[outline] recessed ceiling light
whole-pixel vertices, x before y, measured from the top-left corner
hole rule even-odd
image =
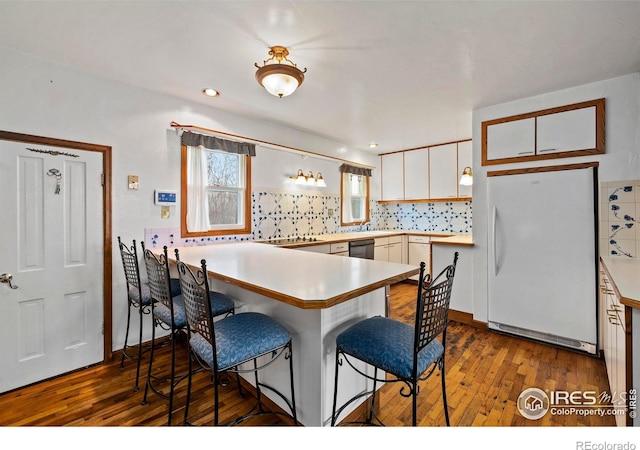
[[[220,95],[219,91],[216,90],[212,88],[206,88],[202,90],[202,92],[203,94],[210,97],[216,97]]]
[[[369,148],[375,148],[379,145],[377,143],[373,142],[369,144]]]

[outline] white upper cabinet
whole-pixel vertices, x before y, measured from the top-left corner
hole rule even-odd
[[[459,184],[460,178],[465,167],[473,168],[472,163],[472,141],[464,141],[458,143],[458,163],[457,168],[458,196],[459,198],[472,197],[472,186],[465,186]]]
[[[562,151],[574,151],[596,147],[596,108],[594,107],[585,108],[541,116],[537,118],[537,141],[536,150],[538,154],[547,153],[556,153]]]
[[[599,154],[605,153],[605,98],[513,116],[482,122],[482,165],[497,164]]]
[[[381,201],[393,202],[428,201],[444,201],[471,197],[471,186],[459,186],[459,181],[464,167],[472,167],[472,140],[456,142],[411,150],[407,150],[381,155]]]
[[[495,160],[525,156],[533,156],[535,153],[535,118],[530,118],[499,123],[489,126],[486,133],[487,137],[487,143],[488,159]]]
[[[424,199],[429,198],[429,153],[427,148],[414,150],[404,152],[404,180],[405,200],[420,199]]]
[[[404,176],[403,172],[404,168],[404,152],[381,155],[381,200],[404,200]]]
[[[458,181],[457,148],[457,143],[441,145],[429,148],[429,160],[430,172],[429,183],[430,199],[436,199],[457,198]]]

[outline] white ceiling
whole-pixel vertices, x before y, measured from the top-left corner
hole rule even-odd
[[[378,153],[471,137],[471,113],[472,109],[640,71],[640,2],[590,1],[439,1],[135,1],[0,1],[0,46],[39,56],[109,78],[247,116],[274,121],[338,141],[348,147],[366,150],[368,142],[379,142]],[[303,85],[291,96],[281,99],[271,96],[256,83],[254,62],[262,63],[272,45],[284,45],[290,49],[290,59],[307,71]],[[223,94],[214,100],[199,93],[203,87],[215,87]]]

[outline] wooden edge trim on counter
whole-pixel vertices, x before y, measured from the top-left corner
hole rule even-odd
[[[473,247],[475,243],[471,242],[461,242],[441,240],[435,240],[431,239],[430,244],[435,245],[443,245],[458,246]]]
[[[377,200],[378,204],[413,203],[432,203],[451,202],[472,201],[472,197],[458,197],[454,198],[446,198],[424,199],[418,199],[402,200],[398,199],[396,200]]]
[[[486,176],[489,177],[511,175],[546,172],[580,169],[599,167],[599,162],[595,161],[594,162],[560,165],[514,169],[503,170],[499,171],[488,171]]]
[[[488,330],[488,324],[484,322],[478,321],[473,319],[473,315],[470,313],[449,309],[449,319],[454,321],[468,325],[473,327],[479,329],[486,331]]]

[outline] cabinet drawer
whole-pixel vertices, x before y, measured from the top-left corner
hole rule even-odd
[[[430,243],[430,236],[424,236],[410,235],[408,238],[408,242],[411,243]]]
[[[349,243],[347,242],[342,242],[340,243],[334,243],[330,244],[330,253],[347,252],[348,252],[349,248]]]
[[[384,237],[380,238],[375,238],[375,244],[373,245],[377,246],[388,245],[389,243],[389,237]]]
[[[393,236],[389,237],[389,244],[395,244],[402,243],[402,236]]]

